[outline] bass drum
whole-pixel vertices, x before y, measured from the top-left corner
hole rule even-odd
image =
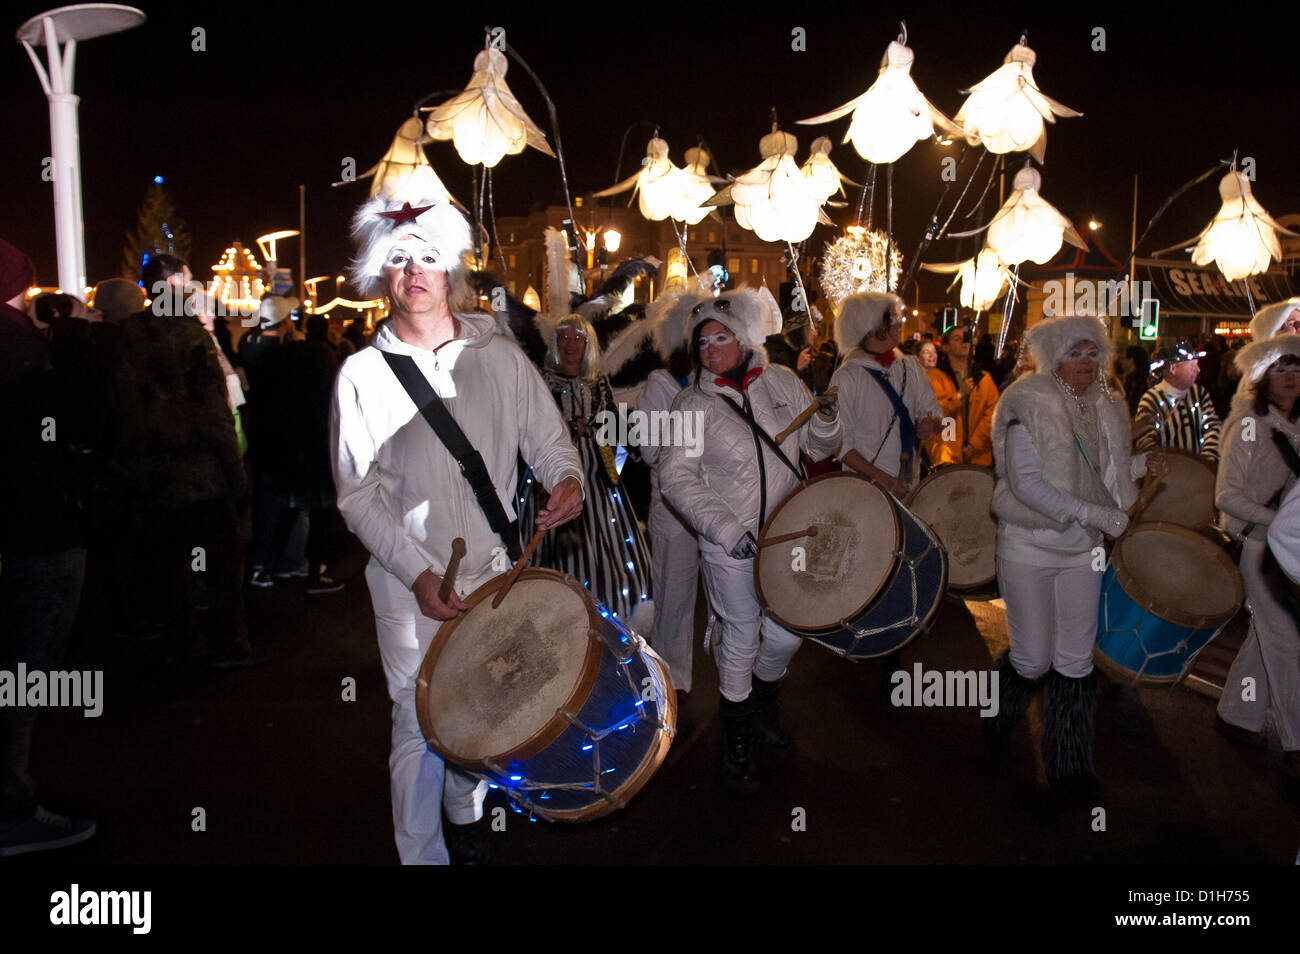
[[[946,587],[948,560],[936,535],[894,498],[861,475],[841,471],[815,478],[788,495],[766,521],[759,541],[816,526],[817,534],[759,549],[753,564],[757,599],[771,617],[795,634],[817,641],[838,654],[854,660],[877,657],[897,651],[929,628]]]
[[[991,512],[995,477],[992,469],[966,464],[940,466],[918,484],[906,500],[907,509],[929,525],[948,554],[948,591],[963,598],[993,599],[997,596],[996,568],[997,524]]]
[[[587,821],[621,808],[644,786],[666,757],[676,726],[676,696],[666,665],[643,642],[595,604],[577,581],[549,569],[525,568],[496,610],[490,603],[506,577],[491,580],[465,598],[469,609],[440,628],[419,670],[416,689],[418,721],[430,747],[448,761],[502,789],[520,808],[552,821]]]

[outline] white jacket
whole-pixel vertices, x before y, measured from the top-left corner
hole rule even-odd
[[[443,574],[454,537],[464,537],[468,549],[459,569],[457,590],[467,592],[492,576],[493,549],[503,545],[489,525],[458,465],[414,404],[381,353],[410,354],[483,460],[506,514],[515,517],[512,498],[517,479],[517,454],[522,453],[548,490],[568,476],[583,482],[581,463],[554,400],[537,371],[517,345],[496,333],[491,315],[458,313],[461,336],[432,351],[408,345],[395,336],[389,321],[382,324],[371,346],[346,359],[336,379],[331,425],[337,504],[346,522],[376,560],[408,588],[426,568]]]
[[[900,423],[894,420],[894,407],[885,392],[867,371],[881,372],[900,395],[916,426],[929,415],[941,419],[942,414],[924,370],[918,361],[896,350],[896,359],[887,369],[860,347],[850,352],[831,378],[831,386],[838,388],[840,415],[844,422],[843,451],[856,450],[865,460],[891,476],[898,476],[900,470],[901,434]],[[912,468],[913,484],[919,475],[919,462],[914,461]]]
[[[729,553],[748,532],[759,535],[761,506],[760,475],[755,435],[744,418],[719,395],[726,394],[743,406],[739,392],[717,385],[715,376],[706,369],[696,373],[696,380],[674,399],[672,409],[696,415],[703,438],[700,456],[688,457],[685,448],[676,445],[661,449],[659,456],[659,487],[664,498],[708,542]],[[763,372],[749,382],[748,390],[754,416],[760,426],[773,438],[815,400],[801,380],[785,367],[766,364],[765,354],[756,349],[748,368],[763,367]],[[838,417],[829,423],[817,414],[784,440],[780,449],[797,468],[799,450],[806,450],[814,461],[835,455],[841,444],[841,424]],[[799,482],[795,475],[764,442],[762,448],[766,479],[767,517]]]
[[[1223,429],[1223,452],[1216,478],[1215,505],[1222,512],[1221,523],[1224,529],[1240,541],[1246,528],[1253,525],[1250,537],[1263,539],[1276,514],[1274,496],[1292,484],[1294,477],[1273,440],[1272,429],[1277,428],[1295,445],[1300,434],[1300,425],[1286,420],[1271,404],[1267,416],[1255,415],[1248,394],[1239,393],[1233,399],[1230,415]]]

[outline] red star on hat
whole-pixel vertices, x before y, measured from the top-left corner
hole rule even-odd
[[[402,209],[389,212],[382,212],[378,215],[391,219],[395,227],[417,219],[420,214],[432,208],[432,205],[425,206],[416,208],[412,208],[409,202],[404,202]]]

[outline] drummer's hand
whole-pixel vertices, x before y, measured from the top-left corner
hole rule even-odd
[[[536,530],[548,530],[568,522],[581,513],[583,501],[580,485],[576,478],[568,477],[555,486],[551,491],[546,507],[539,512],[536,522]]]
[[[752,533],[747,532],[730,552],[730,556],[734,559],[740,560],[753,558],[757,552],[757,543],[755,538]]]
[[[438,620],[448,620],[454,618],[460,613],[468,609],[467,605],[459,598],[453,589],[445,603],[438,598],[438,591],[442,584],[442,578],[431,570],[427,569],[416,578],[412,588],[412,593],[416,598],[421,612],[427,617]]]
[[[810,347],[804,347],[798,354],[796,361],[796,370],[801,373],[805,371],[810,366],[812,358]]]
[[[816,400],[819,406],[818,412],[825,420],[834,420],[837,410],[838,393],[836,388],[830,388],[822,394],[816,396]]]
[[[1150,452],[1146,460],[1146,470],[1147,474],[1153,477],[1159,477],[1167,473],[1167,462],[1166,455],[1160,452]]]
[[[939,420],[933,416],[928,416],[917,424],[917,435],[920,440],[924,441],[938,431],[941,425]]]
[[[911,490],[909,483],[900,477],[890,477],[886,476],[886,487],[890,493],[898,499],[903,500],[907,497]]]

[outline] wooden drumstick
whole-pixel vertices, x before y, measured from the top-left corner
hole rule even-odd
[[[459,563],[466,553],[466,545],[463,538],[457,537],[452,541],[452,554],[443,577],[443,581],[438,592],[438,599],[445,604],[453,590],[454,583]]]
[[[790,435],[810,419],[820,408],[820,403],[814,402],[797,416],[793,421],[774,438],[775,443],[779,445]],[[833,390],[837,390],[837,388],[828,389],[827,393]]]
[[[492,608],[497,608],[503,600],[533,553],[546,533],[546,529],[539,529],[534,534],[530,541],[511,571],[505,582],[499,590],[492,603]]]
[[[807,536],[814,537],[818,534],[817,526],[809,526],[806,529],[764,539],[757,542],[757,547],[761,548],[781,543]]]

